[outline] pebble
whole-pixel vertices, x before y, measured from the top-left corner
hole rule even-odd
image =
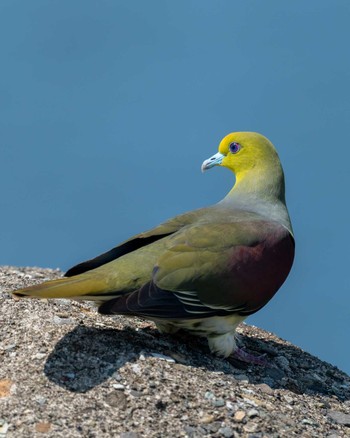
[[[306,424],[309,425],[314,426],[318,425],[318,423],[309,418],[306,418],[302,420],[302,424]]]
[[[4,419],[0,419],[0,438],[5,437],[6,434],[8,430],[9,426],[9,425]]]
[[[117,371],[113,373],[111,377],[116,380],[118,381],[122,380],[122,376],[118,373],[120,372],[118,372]]]
[[[212,402],[213,406],[217,407],[221,407],[225,406],[225,403],[224,399],[220,398],[217,399]]]
[[[125,388],[126,387],[122,384],[112,384],[112,387],[117,390],[124,390]]]
[[[254,394],[256,393],[251,389],[243,388],[240,390],[244,393],[253,395]]]
[[[186,364],[187,362],[186,356],[183,355],[179,353],[173,352],[169,352],[169,355],[177,362],[181,364]]]
[[[191,437],[195,436],[196,430],[196,428],[195,427],[186,425],[184,428],[186,438],[187,436],[190,437]]]
[[[221,426],[221,422],[220,421],[216,421],[212,423],[207,426],[207,428],[210,432],[215,433],[219,431],[217,430],[219,430]]]
[[[234,408],[234,404],[232,402],[228,401],[226,401],[226,408],[229,410],[233,410]]]
[[[262,383],[257,385],[257,389],[258,387],[262,393],[263,391],[263,393],[272,395],[274,392],[274,391],[269,385],[265,383]]]
[[[249,418],[253,418],[259,416],[259,414],[258,410],[254,409],[250,409],[249,411],[248,409],[247,415]]]
[[[249,398],[245,398],[245,396],[243,399],[245,403],[246,403],[255,407],[259,406],[258,405],[255,401]]]
[[[37,424],[36,422],[35,428],[36,432],[42,433],[46,433],[50,431],[51,427],[51,424],[48,422],[38,422]]]
[[[230,427],[223,427],[219,429],[218,432],[220,435],[221,436],[225,438],[232,438],[234,435],[234,430]]]
[[[257,431],[259,426],[258,425],[258,424],[251,422],[249,422],[243,426],[244,431],[249,433],[253,433]]]
[[[16,344],[11,344],[5,347],[3,347],[4,352],[5,351],[9,351],[12,350],[16,348]]]
[[[214,416],[209,414],[205,414],[207,415],[203,415],[203,416],[200,421],[201,421],[202,424],[208,424],[213,422],[214,420]]]
[[[133,364],[131,367],[132,371],[136,374],[140,375],[141,373],[141,369],[139,365],[137,364]]]
[[[215,399],[215,395],[211,392],[209,391],[207,391],[204,396],[204,398],[209,399],[207,400]]]
[[[65,319],[69,318],[69,314],[65,312],[60,312],[56,314],[59,318],[61,318]]]
[[[116,391],[108,394],[105,398],[106,403],[110,406],[115,407],[119,409],[123,409],[125,408],[127,404],[127,400],[125,395],[124,392],[120,391]]]
[[[350,414],[346,414],[339,411],[329,411],[328,414],[329,417],[336,423],[341,425],[350,426]]]
[[[53,323],[58,325],[73,324],[76,322],[71,318],[65,318],[67,317],[61,318],[60,316],[56,315],[53,318]]]
[[[36,353],[34,356],[35,359],[42,359],[46,357],[46,353]]]
[[[289,404],[294,404],[294,400],[291,396],[287,395],[283,395],[284,400]]]
[[[37,396],[36,398],[36,402],[40,405],[44,405],[47,401],[47,399],[45,397],[41,396]]]
[[[235,412],[234,416],[234,420],[238,422],[242,422],[246,415],[245,411],[239,410]]]
[[[139,397],[143,396],[143,393],[139,391],[135,390],[131,389],[133,390],[130,390],[130,395],[132,395],[134,397]]]

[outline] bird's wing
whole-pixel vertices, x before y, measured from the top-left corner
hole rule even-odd
[[[189,224],[196,219],[199,210],[179,215],[169,220],[150,230],[134,236],[108,251],[94,258],[78,264],[69,269],[65,274],[66,277],[75,276],[99,267],[116,259],[122,256],[170,235],[174,233],[183,227]]]
[[[118,313],[140,315],[152,318],[179,319],[191,319],[231,313],[238,313],[242,315],[253,313],[267,303],[284,281],[288,274],[294,257],[294,244],[292,238],[286,229],[277,223],[262,220],[245,222],[198,224],[187,227],[167,239],[166,250],[159,256],[151,281],[129,294],[104,303],[100,308],[100,313]]]

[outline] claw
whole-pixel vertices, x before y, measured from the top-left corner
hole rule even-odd
[[[258,356],[252,354],[238,347],[237,347],[233,353],[231,354],[234,358],[247,363],[263,366],[271,366],[271,364],[266,360],[267,356],[265,354]]]

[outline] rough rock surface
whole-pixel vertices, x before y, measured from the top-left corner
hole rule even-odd
[[[249,365],[232,359],[224,360],[214,357],[209,353],[206,341],[182,333],[176,336],[160,335],[152,324],[139,319],[128,319],[124,317],[101,317],[90,304],[72,303],[66,300],[14,300],[7,291],[62,275],[59,271],[36,268],[0,267],[0,437],[117,437],[126,438],[149,437],[324,437],[332,438],[350,436],[350,377],[333,366],[326,363],[268,332],[243,324],[240,329],[239,342],[256,354],[264,353],[270,365],[265,367]]]

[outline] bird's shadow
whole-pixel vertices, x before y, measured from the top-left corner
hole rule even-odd
[[[349,377],[337,368],[328,364],[290,344],[279,344],[273,340],[263,341],[255,337],[240,334],[240,340],[246,349],[259,353],[265,353],[267,362],[272,366],[260,366],[243,363],[232,358],[220,359],[210,354],[206,341],[181,332],[177,336],[160,335],[156,329],[149,327],[137,331],[128,327],[122,330],[91,327],[79,325],[66,335],[58,342],[45,363],[44,371],[49,380],[67,390],[78,393],[84,393],[99,385],[110,378],[118,376],[118,370],[128,363],[136,362],[141,353],[171,355],[184,366],[199,367],[210,372],[222,372],[234,377],[240,374],[248,377],[251,384],[260,384],[265,383],[274,389],[282,388],[297,393],[319,394],[336,397],[341,400],[350,400]],[[286,369],[283,360],[286,356],[290,359]]]

